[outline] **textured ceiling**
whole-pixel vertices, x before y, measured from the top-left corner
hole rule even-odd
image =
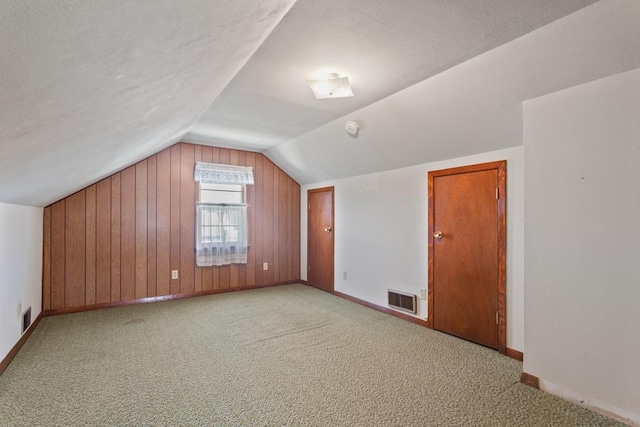
[[[43,206],[162,149],[179,140],[245,63],[293,4],[294,0],[245,0],[223,1],[198,0],[108,1],[58,0],[1,0],[0,5],[0,202]]]
[[[481,153],[523,144],[522,101],[640,67],[640,0],[604,0],[465,62],[370,105],[341,117],[307,133],[267,150],[265,154],[300,183],[321,183],[337,179]],[[344,130],[346,120],[356,120],[362,127],[357,138],[350,137]],[[628,88],[637,92],[640,88]],[[614,146],[616,141],[607,141]]]
[[[638,48],[627,21],[618,27],[614,14],[637,20],[640,4],[637,0],[603,0],[587,9],[596,0],[405,0],[392,2],[379,0],[297,0],[233,0],[155,0],[151,1],[7,0],[0,1],[0,202],[44,206],[181,140],[263,151],[302,183],[343,177],[521,144],[521,100],[633,66]],[[320,70],[348,73],[355,93],[354,98],[315,100],[305,82]],[[363,128],[358,138],[347,137],[343,129],[346,116],[360,120]],[[572,24],[584,12],[593,17],[577,26]],[[559,28],[542,38],[547,28]],[[598,30],[591,35],[589,24]]]
[[[258,150],[263,150],[305,133],[345,114],[363,107],[493,48],[516,38],[590,4],[596,0],[458,0],[454,1],[426,0],[389,1],[385,0],[298,0],[286,16],[185,137],[188,141]],[[349,76],[355,94],[353,98],[316,100],[305,83],[318,70],[336,71]]]

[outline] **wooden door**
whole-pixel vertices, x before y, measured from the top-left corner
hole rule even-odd
[[[334,224],[334,204],[333,187],[317,189],[308,190],[308,238],[307,281],[310,285],[329,292],[334,292]]]
[[[429,323],[432,328],[496,349],[503,353],[506,351],[505,291],[506,185],[506,161],[501,161],[472,166],[429,172]]]

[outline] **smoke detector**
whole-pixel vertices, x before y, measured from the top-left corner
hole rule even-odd
[[[359,130],[359,126],[356,122],[352,121],[347,121],[345,125],[345,129],[347,133],[351,135],[355,135],[357,134]]]

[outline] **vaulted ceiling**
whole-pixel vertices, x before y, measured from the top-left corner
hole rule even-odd
[[[44,206],[181,140],[264,152],[301,183],[319,181],[479,152],[521,143],[513,123],[522,99],[640,66],[636,39],[640,8],[636,0],[604,0],[588,8],[596,0],[459,0],[455,1],[309,0],[233,0],[130,1],[6,0],[0,3],[0,202]],[[305,81],[321,70],[349,75],[355,95],[351,98],[315,100]],[[583,61],[588,71],[576,70],[575,61],[556,66],[557,58],[594,43],[596,52],[602,51],[607,63],[596,59]],[[458,118],[471,120],[462,128],[500,128],[494,139],[490,130],[473,142],[460,141]],[[340,128],[351,114],[362,123],[361,137],[354,141]],[[423,122],[429,138],[394,133]],[[596,35],[584,32],[587,41],[574,40],[571,31],[588,26],[592,19]],[[532,75],[539,60],[545,65],[541,75]],[[553,39],[569,43],[556,49]],[[623,42],[625,52],[609,46]],[[486,102],[494,91],[500,101]]]
[[[188,140],[207,143],[215,141],[225,145],[246,147],[251,150],[269,148],[310,131],[336,118],[370,104],[409,86],[424,80],[486,51],[508,42],[591,3],[596,0],[483,0],[442,1],[438,0],[391,1],[385,0],[331,0],[327,1],[299,0],[186,136]],[[349,77],[355,96],[351,98],[322,100],[315,99],[305,82],[317,71],[333,71]]]

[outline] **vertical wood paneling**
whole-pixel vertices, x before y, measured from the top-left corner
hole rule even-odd
[[[97,250],[96,257],[96,302],[97,304],[110,302],[111,298],[111,199],[111,178],[107,178],[97,183],[96,200],[96,246]]]
[[[148,191],[147,186],[148,182],[147,159],[135,165],[135,265],[135,298],[142,298],[147,296],[147,276],[148,226],[147,222],[148,208]]]
[[[195,254],[194,257],[194,289],[196,293],[202,291],[202,268],[197,266],[195,263]],[[195,144],[194,149],[195,149],[194,158],[195,162],[202,162],[202,146],[196,145]],[[199,183],[194,181],[193,180],[194,194],[194,198],[196,202],[200,200],[199,193]],[[194,236],[194,242],[193,246],[195,251],[195,221],[195,209],[194,212],[194,233],[192,233]]]
[[[211,280],[212,280],[211,284],[211,288],[212,290],[216,290],[220,289],[220,271],[219,267],[215,266],[211,266],[213,267],[210,267],[211,273]]]
[[[220,281],[218,285],[220,290],[221,289],[229,289],[230,287],[230,266],[228,265],[222,265],[224,266],[216,267],[218,269],[219,273],[219,279]]]
[[[228,266],[229,268],[229,287],[232,288],[236,288],[241,285],[240,284],[240,266],[237,264],[232,264]]]
[[[157,156],[154,155],[147,159],[147,227],[147,253],[145,254],[147,262],[147,286],[146,297],[157,296],[157,250],[156,252],[157,239]]]
[[[272,247],[272,262],[270,262],[270,270],[272,273],[274,282],[280,281],[279,256],[278,245],[280,224],[279,219],[279,192],[280,186],[278,170],[280,169],[274,166],[273,171],[273,238],[271,243]]]
[[[263,160],[264,156],[261,154],[255,154],[255,175],[254,179],[255,183],[254,187],[255,193],[255,231],[253,239],[254,239],[255,257],[255,276],[256,284],[264,284],[263,275],[263,264],[264,260],[263,253],[263,213],[264,209],[263,198]]]
[[[168,148],[157,155],[157,227],[157,296],[169,295],[171,292],[171,265],[170,261],[171,253],[171,160],[171,152]]]
[[[122,171],[121,176],[121,278],[121,289],[120,296],[121,300],[129,300],[135,298],[135,273],[136,253],[135,249],[136,239],[136,229],[135,225],[136,219],[136,170],[134,165]]]
[[[223,150],[217,147],[211,147],[212,164],[213,163],[221,163],[220,156],[220,151]]]
[[[195,253],[195,214],[194,175],[195,156],[194,145],[190,144],[181,144],[181,189],[180,208],[181,212],[180,245],[180,272],[181,278],[180,285],[181,293],[193,293],[195,289],[194,279]]]
[[[51,308],[54,309],[65,307],[65,255],[65,212],[66,198],[52,205],[51,224]]]
[[[229,159],[227,162],[229,164],[234,165],[238,165],[238,151],[234,150],[225,150],[225,153],[227,153],[228,151]]]
[[[247,213],[248,221],[248,231],[249,245],[247,257],[246,272],[246,286],[253,286],[256,284],[255,275],[255,264],[256,266],[255,256],[256,252],[255,247],[255,214],[256,210],[255,195],[255,185],[247,185],[246,201],[248,205]],[[253,167],[254,179],[256,179],[255,160],[255,153],[247,152],[245,158],[246,166]]]
[[[274,165],[267,159],[263,155],[263,223],[262,227],[263,233],[263,255],[262,253],[263,262],[268,262],[268,270],[263,271],[263,283],[274,283],[274,270],[275,266],[274,259],[274,230],[276,222],[274,215]]]
[[[180,144],[173,145],[170,151],[171,155],[170,180],[171,195],[170,200],[170,227],[171,231],[170,246],[170,270],[180,270],[180,231],[181,227],[180,222],[180,190],[181,178],[180,169],[181,165],[180,156]],[[180,294],[180,274],[177,279],[171,279],[170,284],[170,294]]]
[[[207,291],[211,290],[213,285],[212,271],[212,267],[203,267],[202,270],[202,290]],[[203,146],[202,149],[202,161],[210,163],[213,161],[213,147]]]
[[[43,240],[43,306],[46,310],[105,303],[164,295],[264,285],[299,278],[300,225],[300,186],[261,154],[180,143],[44,209]],[[247,165],[254,168],[255,185],[247,187],[249,242],[248,260],[246,265],[200,268],[195,265],[195,208],[199,187],[193,180],[193,168],[196,161],[230,164]],[[179,279],[171,280],[171,269],[179,270]],[[267,271],[262,270],[262,262],[270,263]]]
[[[221,289],[226,289],[230,288],[231,282],[231,267],[228,265],[223,265],[225,266],[218,267],[220,280],[219,287]],[[222,148],[219,151],[219,163],[226,164],[230,164],[231,150]]]
[[[47,310],[51,309],[51,206],[44,208],[43,217],[43,270],[42,275],[43,279],[42,292],[42,299],[43,309]]]
[[[85,304],[90,305],[96,303],[96,213],[96,185],[92,185],[86,188],[85,231],[86,231],[85,240],[86,250],[85,265],[85,288],[86,300]]]
[[[117,173],[111,177],[111,302],[120,301],[121,273],[121,241],[120,237],[121,227],[121,173]]]
[[[247,268],[246,264],[238,264],[238,287],[246,287],[246,269]],[[246,166],[246,152],[240,151],[238,154],[238,164],[241,166]],[[248,217],[247,220],[248,222]]]
[[[65,306],[69,307],[85,305],[86,300],[85,279],[86,234],[85,229],[86,208],[85,189],[70,196],[66,200],[65,225]]]

